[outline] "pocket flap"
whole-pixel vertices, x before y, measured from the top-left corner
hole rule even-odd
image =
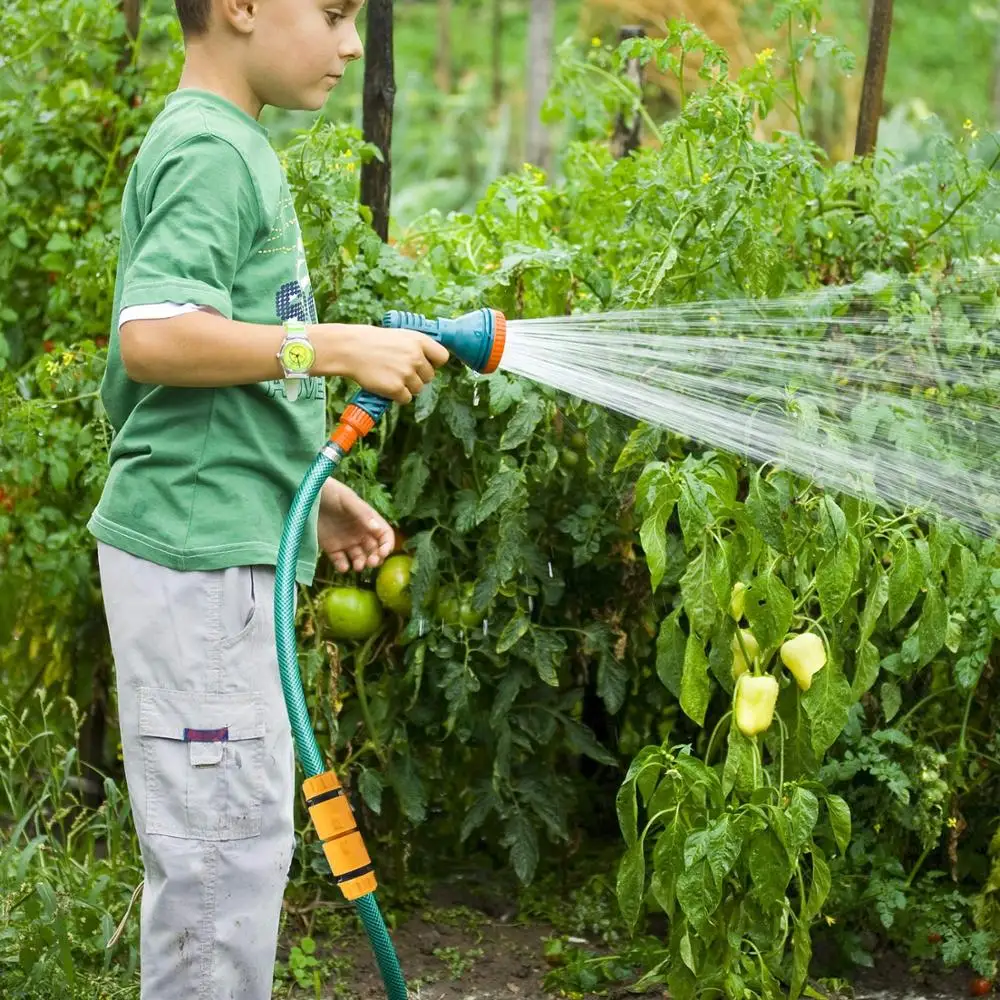
[[[183,691],[146,687],[140,687],[139,735],[193,742],[224,742],[264,737],[265,732],[263,705],[259,695],[248,692],[221,693],[198,691]]]

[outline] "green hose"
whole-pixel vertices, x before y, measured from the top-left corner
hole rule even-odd
[[[314,504],[325,481],[337,466],[343,453],[336,445],[328,444],[315,458],[296,492],[284,524],[277,557],[274,612],[277,653],[281,683],[298,759],[307,777],[315,777],[326,769],[312,728],[301,680],[294,625],[295,607],[296,566],[303,532]],[[355,900],[356,910],[364,926],[374,953],[390,1000],[407,1000],[406,983],[374,893],[368,893]]]

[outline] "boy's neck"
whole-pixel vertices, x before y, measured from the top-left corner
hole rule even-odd
[[[218,58],[218,54],[209,51],[208,47],[196,42],[188,41],[184,65],[177,89],[193,88],[212,92],[231,102],[255,119],[259,118],[263,105],[244,78],[226,65],[226,61]]]

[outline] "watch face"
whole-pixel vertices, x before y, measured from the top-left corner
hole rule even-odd
[[[302,343],[291,343],[286,346],[283,357],[286,366],[290,371],[303,372],[309,369],[313,361],[314,353],[310,346]]]

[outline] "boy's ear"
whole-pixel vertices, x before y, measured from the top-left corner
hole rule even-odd
[[[221,0],[221,8],[224,19],[238,32],[242,34],[250,34],[254,29],[260,0]]]

